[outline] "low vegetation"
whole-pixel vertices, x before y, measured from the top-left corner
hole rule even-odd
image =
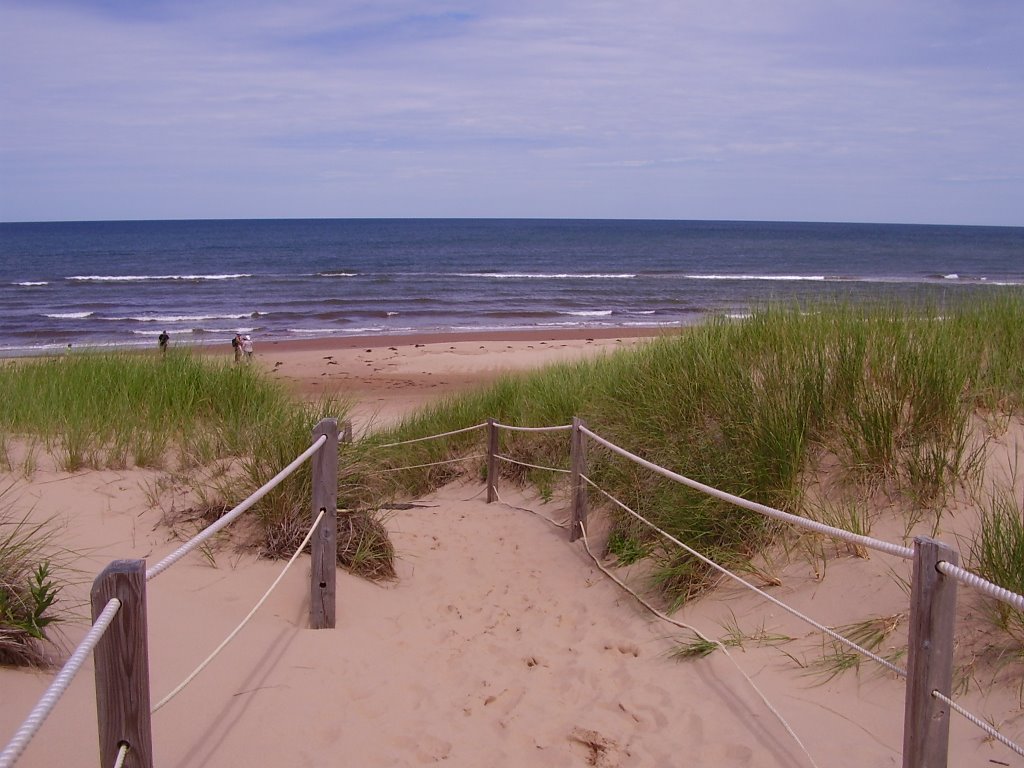
[[[49,530],[45,524],[33,524],[24,519],[14,518],[6,508],[0,508],[0,664],[13,665],[43,666],[48,660],[53,638],[47,634],[48,627],[61,619],[53,606],[62,588],[54,578],[49,543]]]
[[[980,472],[982,449],[974,438],[979,414],[994,431],[1024,402],[1024,295],[994,292],[991,300],[953,306],[864,306],[764,307],[742,322],[721,319],[597,359],[504,378],[490,386],[422,410],[399,425],[341,450],[339,562],[388,578],[392,552],[377,511],[398,496],[414,497],[464,475],[484,477],[482,430],[390,448],[388,444],[484,423],[488,418],[525,427],[567,424],[577,415],[611,441],[654,462],[736,495],[799,513],[851,521],[869,530],[866,511],[842,502],[816,510],[805,504],[806,474],[824,460],[840,467],[848,484],[867,493],[877,489],[907,498],[918,509],[939,509],[956,486]],[[271,477],[309,445],[311,427],[325,415],[345,417],[346,404],[328,400],[302,404],[250,367],[224,366],[179,352],[168,356],[83,354],[0,365],[0,437],[33,435],[65,468],[142,466],[189,469],[204,517],[213,519]],[[588,475],[602,488],[670,533],[722,563],[747,566],[776,532],[764,519],[662,479],[591,444]],[[653,558],[657,583],[670,602],[681,603],[705,589],[714,579],[705,566],[623,517],[617,518],[609,541],[620,561]],[[309,465],[263,500],[256,510],[259,549],[271,557],[291,552],[308,525]],[[568,461],[568,433],[502,433],[502,454],[535,465],[565,468]],[[44,630],[38,619],[52,609],[50,575],[33,567],[15,578],[27,600],[29,633]],[[1004,552],[1002,534],[978,543],[971,562],[997,582],[1002,576],[982,563],[1013,570],[1020,552]],[[502,481],[532,483],[545,501],[561,490],[555,473],[502,463]],[[1001,619],[1010,628],[1020,619],[1009,614]],[[0,633],[14,623],[0,617]]]
[[[478,424],[491,417],[508,424],[540,426],[566,424],[577,415],[611,441],[654,462],[731,493],[798,513],[823,514],[803,507],[806,474],[825,458],[840,467],[847,483],[865,495],[879,489],[906,498],[913,508],[939,510],[957,484],[975,478],[981,469],[982,447],[974,439],[973,424],[979,413],[995,430],[1024,400],[1024,296],[1002,292],[989,301],[950,306],[863,306],[765,307],[743,322],[721,319],[597,360],[549,367],[531,375],[506,377],[487,389],[431,407],[361,447],[361,457],[378,469],[432,463],[481,451],[481,431],[395,448],[373,447]],[[595,446],[590,451],[589,477],[610,493],[665,530],[720,562],[747,565],[774,532],[765,519],[662,479]],[[713,581],[705,566],[622,517],[611,534],[615,555],[628,559],[645,552],[659,561],[656,580],[670,600],[680,604]],[[466,465],[449,464],[382,475],[362,471],[359,461],[350,465],[343,489],[352,504],[388,493],[416,495],[450,480]],[[565,468],[568,454],[567,434],[502,433],[502,453],[533,464]],[[550,487],[551,474],[502,463],[502,478]],[[825,513],[847,515],[865,527],[871,523],[856,508],[839,506]],[[467,471],[483,471],[479,459]]]
[[[0,434],[8,469],[31,475],[40,450],[51,453],[61,469],[148,467],[168,470],[168,484],[186,483],[201,507],[193,511],[196,524],[206,525],[264,483],[311,444],[310,428],[325,416],[345,416],[346,405],[330,398],[311,403],[299,401],[252,367],[224,365],[177,350],[166,355],[77,353],[55,358],[8,361],[0,366]],[[0,536],[0,663],[41,662],[47,624],[53,620],[59,584],[47,559],[44,530],[3,520]],[[262,554],[273,557],[292,553],[308,529],[310,470],[308,462],[254,507],[254,542]],[[367,567],[367,552],[385,553],[379,539],[387,537],[376,515],[370,510],[349,526],[349,534],[339,538],[339,563],[380,575],[391,565]],[[14,435],[33,443],[20,468],[12,466],[8,444]]]

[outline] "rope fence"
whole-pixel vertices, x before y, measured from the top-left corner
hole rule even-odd
[[[332,576],[336,569],[336,501],[339,428],[336,419],[324,419],[315,427],[313,443],[277,474],[229,512],[147,570],[143,560],[113,561],[94,581],[92,595],[94,623],[0,755],[0,768],[13,767],[90,655],[94,653],[101,765],[123,766],[131,752],[134,765],[153,766],[150,715],[172,699],[208,665],[253,617],[311,541],[313,560],[329,560]],[[238,518],[319,452],[319,460],[312,463],[313,507],[319,511],[298,549],[251,611],[207,659],[150,711],[145,585]],[[310,627],[334,626],[333,607],[325,624],[315,598],[323,592],[332,604],[335,598],[334,581],[324,582],[314,567],[311,580]],[[333,526],[330,535],[317,536]],[[106,634],[114,625],[117,633]],[[314,538],[324,539],[317,547]],[[329,557],[322,552],[329,545]]]
[[[961,583],[989,597],[1006,603],[1020,611],[1024,611],[1024,596],[1014,593],[956,565],[942,561],[936,566],[942,573],[955,579]]]
[[[662,476],[710,496],[759,514],[809,530],[892,555],[912,560],[914,553],[914,549],[857,534],[775,509],[769,506],[750,501],[703,484],[646,460],[614,444],[584,427],[581,431],[594,441],[615,453]]]
[[[498,454],[496,458],[501,461],[511,464],[544,471],[567,474],[571,473],[571,470],[562,468],[557,468],[533,464],[522,461],[506,456]]]
[[[574,428],[572,424],[542,427],[536,427],[514,426],[495,422],[495,427],[503,430],[515,432],[553,432],[570,431]]]
[[[220,531],[229,525],[246,511],[251,508],[295,471],[324,445],[328,438],[322,435],[313,442],[307,449],[260,488],[222,517],[146,571],[146,581],[151,580]]]
[[[906,680],[903,768],[945,764],[948,742],[949,714],[952,710],[1022,757],[1024,749],[950,698],[956,590],[958,583],[1024,612],[1024,598],[957,565],[957,553],[942,543],[919,537],[912,548],[851,532],[735,496],[650,462],[589,430],[583,421],[549,427],[516,427],[489,419],[486,423],[429,436],[369,447],[392,448],[487,429],[487,451],[429,463],[376,470],[381,473],[487,459],[486,498],[539,516],[556,526],[568,529],[570,542],[582,537],[584,549],[600,570],[662,619],[693,632],[700,639],[724,650],[730,661],[740,669],[722,642],[709,639],[697,629],[659,612],[609,571],[591,551],[586,530],[589,488],[681,550],[836,641]],[[312,553],[310,623],[312,628],[334,627],[338,445],[338,421],[329,419],[317,424],[311,446],[235,508],[146,571],[143,561],[114,561],[92,587],[94,624],[0,755],[0,768],[13,766],[91,653],[96,653],[97,694],[102,764],[121,766],[131,751],[133,764],[152,765],[149,717],[173,699],[232,641],[268,598],[308,544]],[[733,505],[794,526],[913,562],[908,665],[903,669],[790,606],[697,551],[623,503],[587,475],[587,438],[605,449],[667,479]],[[238,518],[306,462],[313,457],[313,521],[300,546],[247,616],[187,678],[150,709],[145,618],[145,585]],[[563,524],[528,508],[511,506],[501,498],[497,488],[499,462],[568,475],[572,494],[569,520]],[[570,470],[530,463],[500,453],[500,432],[572,432],[569,447]],[[814,760],[788,723],[746,674],[740,671],[814,766]],[[144,712],[127,722],[106,703],[130,700],[144,703]],[[118,670],[127,658],[143,660],[142,670]],[[129,649],[121,644],[126,636],[139,646]],[[103,637],[112,624],[118,628],[109,639]],[[131,680],[132,673],[144,675],[144,680]]]
[[[951,690],[955,586],[957,582],[1024,611],[1024,598],[958,566],[954,550],[928,539],[917,539],[913,548],[844,530],[744,499],[704,484],[646,460],[591,431],[579,419],[574,419],[570,449],[572,498],[571,541],[582,536],[589,555],[593,556],[585,537],[587,511],[586,488],[592,488],[616,506],[725,577],[733,580],[843,645],[907,681],[904,739],[904,766],[908,768],[945,764],[948,747],[949,711],[955,711],[1018,754],[1024,755],[1022,748],[949,698]],[[814,620],[728,570],[661,529],[604,490],[586,475],[586,451],[583,435],[608,450],[663,477],[733,505],[806,530],[914,562],[914,572],[909,645],[908,669],[903,669],[838,632]],[[495,485],[497,460],[540,469],[552,469],[514,460],[499,453],[498,428],[509,429],[492,420],[488,451],[488,501],[501,500]],[[607,569],[597,562],[599,568],[623,586]],[[938,576],[950,576],[950,584],[944,584]],[[933,701],[946,707],[936,709]]]
[[[676,546],[693,556],[723,576],[732,580],[840,643],[874,661],[899,677],[907,678],[907,671],[896,666],[887,660],[875,654],[830,628],[814,620],[712,560],[660,528],[602,489],[588,478],[584,478],[586,482],[617,506]]]
[[[110,625],[121,607],[121,602],[115,598],[109,601],[89,631],[73,652],[0,755],[0,768],[9,768],[14,765],[24,750],[46,720]]]
[[[325,511],[320,511],[313,524],[281,572],[245,617],[207,657],[178,685],[153,706],[151,712],[155,713],[168,703],[191,683],[228,645],[249,622],[279,584],[309,542],[319,524],[325,515]]]
[[[437,440],[443,438],[473,431],[487,427],[488,423],[482,423],[477,425],[450,431],[434,435],[402,441],[370,446],[368,447],[382,449],[407,445],[427,441]]]
[[[425,468],[460,463],[474,459],[486,457],[486,454],[474,454],[467,456],[462,456],[454,459],[442,460],[428,463],[412,465],[407,465],[399,467],[380,469],[366,474],[376,475],[413,469]]]

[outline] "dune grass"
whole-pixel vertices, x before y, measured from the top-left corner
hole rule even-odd
[[[506,376],[494,384],[421,410],[397,427],[341,449],[339,499],[351,537],[339,537],[339,559],[345,566],[391,556],[385,533],[372,512],[395,495],[417,496],[468,472],[483,479],[484,463],[479,459],[394,472],[385,470],[464,457],[486,450],[483,430],[389,449],[385,443],[437,434],[495,419],[524,427],[567,424],[577,415],[611,441],[654,462],[731,493],[801,514],[806,474],[824,457],[833,457],[853,485],[906,495],[918,506],[940,507],[954,486],[977,471],[982,453],[971,438],[975,414],[1007,414],[1024,403],[1024,295],[1004,291],[985,301],[945,307],[840,305],[760,308],[746,321],[715,320],[634,348],[582,362],[552,366],[528,375]],[[250,493],[309,445],[311,427],[325,415],[345,417],[346,405],[336,402],[299,403],[253,368],[217,364],[176,350],[166,356],[85,354],[0,364],[0,436],[35,435],[66,469],[137,465],[189,470],[208,497],[211,518]],[[716,560],[734,566],[749,565],[775,533],[764,519],[667,481],[592,445],[588,475],[601,487],[661,527]],[[697,560],[670,548],[624,517],[616,519],[611,538],[619,558],[654,557],[657,581],[671,602],[679,603],[703,591],[714,578]],[[262,550],[273,557],[291,550],[308,524],[309,474],[308,465],[255,508]],[[503,433],[501,452],[532,464],[567,468],[569,433]],[[534,484],[545,500],[560,488],[555,474],[501,463],[501,480]]]
[[[131,353],[107,354],[84,352],[53,358],[8,361],[0,365],[0,431],[5,469],[16,472],[5,446],[11,437],[28,438],[53,455],[60,469],[147,467],[166,470],[176,482],[188,484],[206,507],[202,512],[210,522],[272,477],[311,444],[311,428],[324,416],[345,417],[347,405],[330,398],[311,403],[298,401],[254,367],[226,365],[174,349],[165,356]],[[38,662],[41,657],[30,652],[43,639],[59,586],[47,563],[44,531],[24,524],[13,528],[4,521],[0,543],[0,635],[5,645],[28,648],[24,653],[7,652],[0,661]],[[260,553],[273,557],[292,552],[309,527],[310,469],[308,462],[254,507],[255,535]],[[367,545],[379,538],[379,522],[372,516],[351,527],[360,536],[339,541],[339,562],[365,566]],[[36,452],[30,451],[22,472],[30,475]]]
[[[800,513],[806,474],[822,456],[834,456],[850,483],[908,496],[917,506],[939,508],[955,485],[978,472],[982,454],[970,438],[975,413],[1019,409],[1024,401],[1024,295],[1004,292],[984,301],[942,307],[838,305],[763,307],[742,323],[721,319],[591,361],[551,366],[533,374],[509,376],[481,391],[449,400],[416,414],[398,427],[367,442],[359,460],[377,469],[433,462],[482,450],[481,431],[393,449],[373,448],[378,443],[419,437],[480,423],[491,417],[510,424],[538,426],[565,424],[578,415],[605,438],[656,463],[733,494]],[[733,564],[747,563],[773,534],[766,520],[665,480],[592,446],[589,474],[600,486],[649,519],[711,557]],[[612,537],[620,551],[647,551],[660,561],[657,580],[672,601],[681,602],[705,588],[712,578],[694,558],[668,549],[624,518],[617,523]],[[419,494],[452,478],[459,464],[375,476],[353,463],[343,490],[356,504],[361,496],[385,493]],[[567,467],[567,434],[502,433],[502,451],[513,458],[554,467]],[[502,478],[526,480],[528,472],[502,463]]]

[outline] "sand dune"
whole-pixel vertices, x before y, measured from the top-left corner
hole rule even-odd
[[[806,669],[823,649],[817,633],[736,586],[722,586],[715,594],[675,616],[716,638],[737,638],[731,661],[720,651],[698,661],[677,662],[669,654],[689,633],[652,616],[597,569],[580,542],[569,543],[565,532],[518,506],[561,521],[568,503],[558,496],[548,503],[502,487],[505,503],[485,504],[479,484],[455,484],[392,514],[387,523],[398,553],[398,580],[381,586],[340,573],[337,629],[308,630],[308,560],[303,558],[236,641],[196,681],[153,717],[156,758],[160,766],[292,765],[297,766],[671,766],[891,766],[901,764],[903,683],[867,667],[829,679]],[[11,475],[10,504],[38,519],[55,517],[63,544],[76,551],[83,581],[69,590],[82,599],[92,577],[113,557],[160,558],[175,547],[147,493],[158,473],[140,470],[67,474],[55,471],[45,458],[30,480]],[[238,623],[282,567],[224,547],[210,560],[193,553],[149,584],[151,678],[154,701],[174,686]],[[907,565],[878,554],[862,560],[829,546],[827,562],[797,555],[777,565],[772,593],[831,625],[897,612],[907,605],[896,578]],[[91,763],[97,750],[91,666],[82,673],[18,765],[33,766]],[[537,340],[506,342],[452,342],[450,351],[410,345],[391,370],[396,378],[447,374],[443,360],[473,376],[471,360],[486,361],[481,378],[530,359],[590,353],[599,343],[577,339],[555,354],[520,349]],[[350,379],[359,379],[360,353],[306,349],[267,354],[260,360],[299,387],[319,379],[330,354]],[[0,670],[0,740],[7,740],[50,680],[50,673]],[[1013,754],[954,717],[950,766],[1021,764]],[[995,714],[1012,738],[1024,735],[1019,699],[1003,680],[972,685],[965,700],[976,711]],[[382,421],[400,417],[402,402],[385,394],[361,413]],[[813,763],[758,695],[752,680],[804,743]],[[970,515],[961,508],[939,535],[953,536]],[[876,536],[901,539],[906,531],[880,522]],[[446,387],[410,387],[420,403]],[[85,623],[67,626],[69,643],[83,636]],[[643,573],[625,570],[621,577],[642,587]],[[594,516],[592,538],[601,543],[600,515]],[[484,354],[472,355],[466,345],[484,343]],[[1014,435],[1007,435],[1002,449],[1013,450]],[[792,638],[781,645],[768,639],[781,634]],[[384,371],[365,376],[370,387]]]

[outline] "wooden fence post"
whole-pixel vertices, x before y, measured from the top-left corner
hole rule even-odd
[[[497,492],[496,488],[497,476],[497,456],[499,452],[499,433],[496,420],[492,418],[487,419],[488,429],[488,446],[487,469],[487,503],[493,503],[497,498]]]
[[[313,440],[324,434],[328,439],[312,458],[312,521],[324,510],[325,514],[310,541],[311,557],[310,625],[312,629],[334,628],[336,624],[337,505],[339,425],[336,419],[323,419],[312,431]]]
[[[947,765],[949,724],[949,706],[931,695],[936,690],[949,698],[951,691],[957,582],[937,570],[936,566],[941,560],[957,565],[957,553],[945,544],[926,537],[916,537],[914,543],[914,558],[910,618],[903,749],[903,768],[940,768]]]
[[[587,459],[585,437],[580,428],[587,426],[581,419],[573,417],[570,450],[572,499],[571,504],[571,518],[569,530],[569,539],[571,543],[581,537],[583,527],[587,524],[588,504],[588,490],[583,479],[587,472]]]
[[[91,591],[91,609],[94,623],[112,597],[121,601],[121,607],[94,650],[96,700],[101,766],[111,766],[115,764],[121,745],[126,744],[129,748],[124,764],[133,768],[149,768],[153,767],[147,620],[145,560],[117,560],[110,563],[94,581]]]

